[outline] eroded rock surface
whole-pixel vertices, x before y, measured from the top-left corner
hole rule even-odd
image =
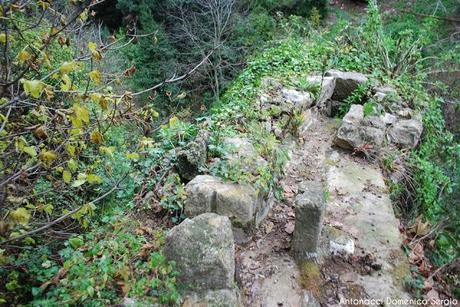
[[[267,165],[267,161],[260,156],[256,150],[254,146],[250,140],[246,138],[234,137],[229,137],[224,139],[223,143],[228,152],[225,158],[230,167],[240,168],[242,172],[250,172],[254,174],[258,173],[258,168],[263,167]]]
[[[247,240],[258,225],[268,212],[270,202],[265,200],[257,194],[254,188],[249,185],[226,182],[217,177],[206,175],[199,175],[187,184],[185,188],[186,189],[187,197],[184,210],[187,216],[195,216],[207,212],[212,212],[229,217],[235,229],[238,233],[236,237],[238,241],[242,241]]]
[[[171,229],[167,235],[164,253],[168,259],[176,262],[176,267],[180,275],[178,278],[181,283],[193,290],[211,290],[232,289],[234,285],[235,261],[234,242],[233,233],[230,221],[227,217],[218,215],[213,213],[206,213],[191,219],[186,219],[182,223]]]
[[[337,70],[330,70],[326,72],[326,76],[335,78],[335,86],[333,94],[331,97],[333,100],[342,101],[352,94],[354,90],[356,90],[360,84],[362,84],[368,81],[368,77],[362,73],[354,72],[345,72]]]
[[[352,105],[348,113],[344,117],[341,125],[338,131],[334,142],[338,146],[347,149],[354,149],[369,145],[375,148],[379,148],[383,143],[385,135],[385,124],[379,117],[373,116],[364,118],[363,106],[359,105]]]
[[[419,143],[421,135],[423,131],[423,125],[421,121],[417,119],[410,119],[406,120],[402,119],[403,120],[397,120],[389,129],[387,136],[390,141],[395,144],[399,146],[404,147],[414,148]]]
[[[197,292],[187,295],[183,302],[182,307],[233,307],[243,306],[240,300],[239,291],[232,289],[224,289],[220,290],[210,290],[202,292]]]
[[[195,140],[191,142],[182,150],[177,154],[177,162],[176,166],[178,170],[181,177],[187,180],[193,179],[199,172],[201,167],[205,165],[207,158],[207,146],[209,139],[210,135],[208,131],[203,131],[198,134]]]

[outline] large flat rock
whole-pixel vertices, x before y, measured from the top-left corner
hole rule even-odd
[[[327,184],[331,195],[328,205],[325,219],[327,224],[343,235],[353,240],[355,248],[354,255],[361,256],[368,254],[375,258],[375,262],[381,265],[381,269],[366,275],[359,275],[353,283],[363,288],[366,294],[373,298],[409,298],[408,294],[403,291],[403,277],[408,267],[407,260],[401,251],[402,241],[399,231],[399,222],[393,211],[391,200],[380,169],[376,165],[372,165],[363,160],[359,160],[344,153],[333,151],[329,158],[329,166],[327,172]]]

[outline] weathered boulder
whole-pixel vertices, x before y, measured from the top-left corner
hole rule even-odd
[[[399,146],[404,147],[414,148],[419,143],[421,135],[423,131],[423,125],[421,121],[417,119],[402,119],[397,121],[394,125],[389,128],[387,135],[388,140],[393,143]]]
[[[251,142],[247,138],[233,137],[229,137],[224,139],[223,143],[228,152],[225,158],[230,165],[230,167],[240,167],[243,172],[248,172],[256,174],[258,168],[267,165],[267,161],[262,158],[258,153]]]
[[[193,179],[199,172],[201,167],[205,165],[207,158],[207,146],[210,135],[208,131],[202,130],[197,136],[194,141],[190,142],[186,147],[178,152],[177,157],[177,161],[176,166],[181,177],[187,180]]]
[[[311,76],[307,78],[307,82],[309,83],[320,87],[320,91],[319,96],[316,100],[316,104],[319,108],[323,108],[326,104],[326,101],[330,100],[334,92],[335,86],[336,86],[336,82],[334,77],[326,76],[323,77],[318,75],[316,76]]]
[[[313,96],[308,92],[300,91],[289,88],[282,88],[281,91],[282,96],[285,100],[291,104],[291,109],[304,110],[312,106],[312,105],[314,101]]]
[[[184,210],[186,215],[190,217],[198,215],[207,212],[212,212],[229,217],[235,229],[238,233],[238,242],[242,242],[246,240],[251,236],[253,231],[267,215],[270,208],[270,202],[264,199],[249,185],[226,182],[217,177],[206,175],[199,175],[187,184],[185,188],[187,195]]]
[[[364,83],[368,81],[367,76],[361,73],[355,72],[345,72],[337,70],[330,70],[326,72],[326,76],[335,78],[335,86],[333,94],[331,98],[334,100],[341,101],[351,95],[353,91],[357,89],[359,85]]]
[[[325,208],[325,190],[320,182],[309,181],[303,185],[304,192],[296,196],[295,203],[295,227],[293,236],[292,247],[295,257],[298,261],[302,261],[317,257],[318,248]]]
[[[184,210],[185,214],[189,217],[194,217],[204,213],[211,212],[215,211],[216,203],[216,190],[224,184],[221,179],[217,177],[206,175],[199,175],[189,182],[185,187],[185,189],[187,196],[185,203]]]
[[[195,307],[199,306],[208,307],[236,307],[243,306],[241,302],[238,290],[234,289],[223,289],[219,290],[210,290],[203,292],[189,294],[184,300],[182,307]]]
[[[383,144],[385,133],[385,124],[379,117],[375,116],[364,117],[363,106],[359,105],[352,105],[348,113],[344,117],[341,125],[334,140],[335,145],[347,149],[351,149],[360,148],[365,145],[371,145],[377,149]]]
[[[206,213],[191,219],[187,219],[180,224],[170,230],[166,237],[166,243],[164,249],[164,253],[169,260],[175,261],[177,270],[180,274],[178,278],[179,282],[194,290],[215,290],[232,288],[234,283],[235,264],[234,240],[230,220],[226,217],[211,213]]]

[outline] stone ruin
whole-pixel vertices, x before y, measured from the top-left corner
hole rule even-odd
[[[240,306],[241,302],[234,278],[235,272],[235,264],[234,241],[240,244],[251,240],[252,235],[267,215],[273,203],[273,198],[269,195],[260,195],[251,185],[229,182],[215,176],[200,174],[202,167],[206,162],[207,140],[210,136],[203,133],[183,151],[178,154],[178,169],[181,177],[190,180],[186,187],[187,198],[184,211],[189,218],[171,230],[166,239],[165,253],[168,259],[176,261],[181,283],[189,285],[185,292],[185,306],[194,306],[199,303],[205,306]],[[289,117],[295,112],[302,113],[305,122],[298,129],[308,129],[308,113],[312,107],[329,116],[335,115],[346,97],[350,96],[359,85],[369,81],[367,76],[361,73],[330,70],[323,76],[310,76],[307,81],[320,87],[316,100],[312,93],[282,86],[279,82],[268,78],[262,83],[265,90],[258,98],[259,108],[266,116],[264,126],[282,140],[285,133],[284,129],[289,125]],[[392,101],[391,107],[378,115],[365,116],[362,105],[352,105],[340,124],[334,142],[336,146],[346,150],[354,150],[370,146],[375,152],[386,146],[396,146],[402,148],[414,148],[419,142],[423,129],[420,117],[402,101],[393,88],[387,86],[373,88],[375,101],[382,102],[391,97]],[[294,256],[299,262],[317,257],[326,202],[324,189],[320,182],[308,182],[305,189],[298,194],[295,200],[295,225],[291,249]],[[229,164],[236,163],[244,172],[255,173],[258,167],[268,164],[257,152],[249,139],[242,137],[225,138],[224,143],[234,149],[225,158]],[[332,252],[336,252],[344,248],[338,244],[330,247]]]

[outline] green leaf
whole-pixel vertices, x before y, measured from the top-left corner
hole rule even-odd
[[[365,117],[372,115],[375,111],[375,104],[371,102],[366,102],[363,107],[364,118]]]
[[[32,146],[25,146],[23,147],[22,148],[22,152],[23,152],[31,156],[32,157],[36,157],[37,155],[37,153],[34,147]]]
[[[69,239],[69,243],[70,245],[73,249],[77,249],[85,244],[84,243],[84,242],[82,238],[78,237],[74,237],[74,238]]]
[[[83,173],[79,173],[81,174],[78,174],[77,178],[78,179],[73,182],[72,187],[79,187],[85,183],[86,183],[87,179],[87,175]]]

